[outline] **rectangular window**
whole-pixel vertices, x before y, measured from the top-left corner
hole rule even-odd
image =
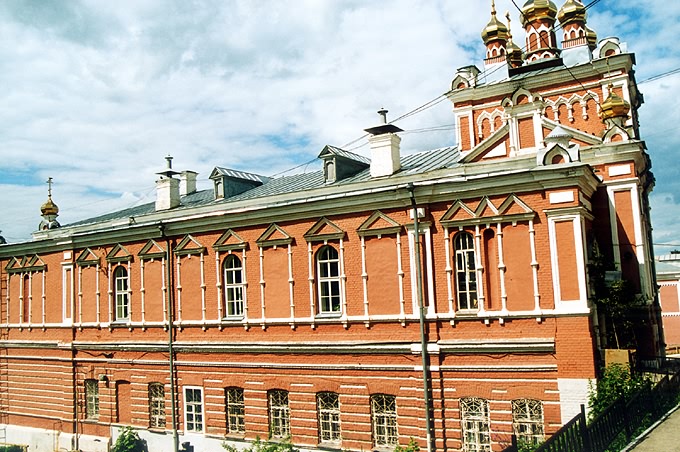
[[[338,394],[333,392],[322,392],[317,394],[317,402],[319,429],[319,439],[320,443],[338,443],[341,441],[340,430],[340,411]]]
[[[98,380],[94,379],[88,379],[84,381],[85,393],[86,419],[97,419],[99,415],[99,401]]]
[[[129,287],[129,279],[127,269],[123,266],[117,266],[114,272],[114,280],[115,288],[114,286],[115,304],[115,320],[129,320],[129,300],[130,296]]]
[[[225,313],[227,317],[242,317],[244,313],[243,298],[244,291],[243,276],[243,269],[241,261],[236,255],[230,255],[225,259],[224,266],[225,305],[226,311]]]
[[[185,426],[185,432],[204,432],[203,405],[203,389],[199,387],[184,387],[184,404]]]
[[[244,413],[245,415],[244,402],[244,392],[242,388],[228,388],[226,392],[227,404],[227,410],[228,432],[231,433],[245,433],[245,420]]]
[[[465,398],[460,400],[461,416],[463,435],[463,443],[465,451],[476,452],[491,452],[490,428],[489,407],[487,400],[478,398]]]
[[[287,438],[290,434],[290,417],[288,391],[282,390],[272,390],[268,392],[269,408],[270,435],[274,438]]]
[[[320,249],[316,256],[317,264],[317,277],[319,304],[319,314],[341,314],[341,293],[340,262],[338,253],[333,247],[326,245]]]
[[[542,402],[538,400],[524,399],[512,400],[513,429],[518,439],[524,443],[533,445],[537,445],[543,442],[544,438],[543,413]]]
[[[457,234],[454,240],[455,263],[456,277],[456,286],[458,302],[458,306],[460,310],[473,310],[478,308],[476,272],[476,264],[473,238],[471,234],[466,232],[462,232]]]
[[[391,395],[381,394],[371,395],[371,411],[373,431],[373,441],[375,447],[393,447],[398,445],[397,420],[396,403],[396,397]]]
[[[151,383],[148,388],[149,410],[149,424],[151,428],[164,428],[166,423],[165,406],[165,398],[164,385],[161,383]]]

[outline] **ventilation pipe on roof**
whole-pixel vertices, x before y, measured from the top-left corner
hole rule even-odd
[[[180,205],[180,198],[179,179],[172,177],[180,173],[172,169],[172,158],[169,154],[166,158],[167,166],[165,170],[156,174],[161,176],[156,182],[156,195],[155,209],[156,211],[172,209]]]
[[[190,170],[186,170],[181,172],[180,179],[180,195],[183,196],[191,194],[197,192],[197,177],[198,173]]]
[[[387,124],[387,110],[381,109],[378,113],[382,118],[382,124],[364,130],[373,136],[368,139],[371,151],[371,158],[370,171],[371,177],[379,177],[392,175],[400,169],[400,138],[396,133],[404,130],[392,124]]]

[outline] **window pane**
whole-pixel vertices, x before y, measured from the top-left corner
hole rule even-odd
[[[396,397],[389,395],[379,394],[371,396],[371,410],[373,429],[373,437],[374,446],[378,447],[383,446],[396,446],[398,443],[397,424],[396,405]]]
[[[151,383],[149,386],[149,415],[150,427],[155,428],[160,428],[165,427],[165,397],[163,384],[159,383]]]
[[[244,400],[243,388],[229,388],[227,391],[227,406],[228,428],[229,433],[245,433]]]
[[[288,392],[281,390],[274,390],[269,392],[269,404],[270,426],[270,433],[272,437],[284,438],[290,435],[290,424],[288,398]]]

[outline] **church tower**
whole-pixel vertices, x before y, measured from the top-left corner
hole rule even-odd
[[[559,54],[554,26],[558,10],[555,4],[550,0],[528,0],[521,9],[521,22],[525,29],[526,33],[526,59],[529,63],[544,59],[556,58]]]

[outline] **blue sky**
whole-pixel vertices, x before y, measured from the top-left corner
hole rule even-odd
[[[121,0],[114,2],[95,0],[2,0],[0,6],[0,231],[9,242],[28,240],[40,221],[39,207],[46,200],[48,177],[54,177],[53,200],[59,205],[61,224],[154,200],[155,173],[165,167],[164,155],[173,154],[175,169],[199,171],[199,187],[208,188],[208,174],[217,165],[271,176],[314,159],[326,144],[342,146],[362,136],[364,129],[378,122],[377,109],[387,107],[393,119],[445,93],[457,68],[470,64],[481,66],[484,48],[479,33],[489,19],[490,0],[270,0]],[[646,100],[640,111],[642,138],[646,140],[657,181],[652,198],[654,234],[657,255],[680,247],[680,178],[676,147],[680,140],[680,73],[644,83],[648,78],[680,67],[680,50],[677,45],[680,2],[655,0],[602,0],[589,10],[589,25],[600,37],[619,36],[637,56],[636,76]],[[401,147],[406,153],[455,144],[450,103],[443,101],[396,124],[405,130]],[[511,11],[515,42],[524,43],[518,12],[511,0],[496,0],[498,12]],[[351,146],[356,152],[367,154],[362,141]],[[407,132],[444,125],[436,132]]]

